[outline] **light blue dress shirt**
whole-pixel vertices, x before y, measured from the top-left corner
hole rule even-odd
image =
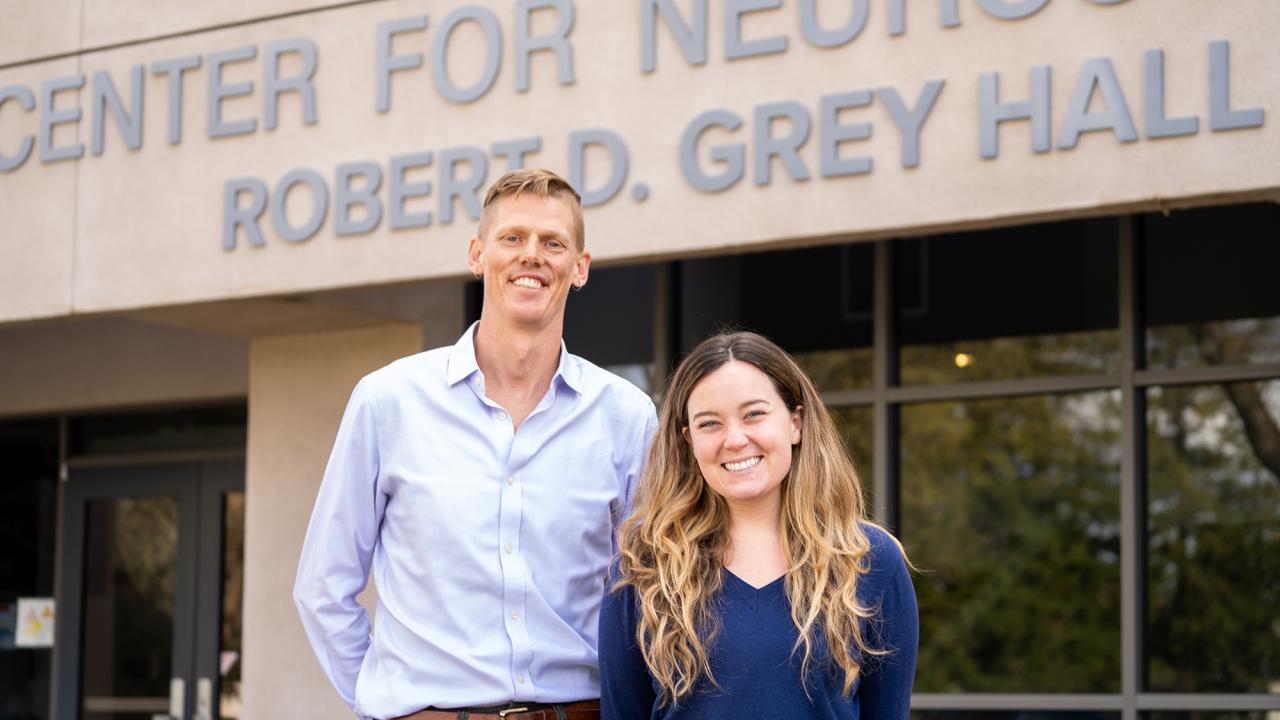
[[[364,377],[354,389],[340,425],[303,546],[293,597],[321,666],[345,701],[362,717],[393,718],[430,706],[453,707],[500,704],[512,700],[565,702],[598,697],[597,621],[618,524],[625,515],[657,422],[652,400],[635,386],[561,349],[559,365],[546,394],[516,431],[507,411],[486,397],[483,375],[476,364],[472,326],[453,347],[439,348],[402,359]],[[368,615],[354,598],[364,587],[371,568],[378,593],[372,636]]]

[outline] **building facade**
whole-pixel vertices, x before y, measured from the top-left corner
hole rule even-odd
[[[306,522],[346,397],[357,378],[397,357],[454,341],[480,309],[464,260],[485,185],[511,166],[548,166],[582,190],[593,274],[566,312],[567,347],[655,394],[680,354],[719,327],[753,328],[779,341],[813,374],[845,433],[877,518],[897,531],[916,565],[923,634],[912,713],[922,718],[1271,720],[1280,714],[1280,137],[1280,6],[1271,0],[502,0],[219,3],[54,0],[0,5],[0,445],[0,718],[347,717],[314,661],[289,596]]]

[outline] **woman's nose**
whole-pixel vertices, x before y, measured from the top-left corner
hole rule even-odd
[[[724,444],[729,448],[739,448],[744,446],[748,443],[748,438],[740,426],[735,425],[727,428]]]

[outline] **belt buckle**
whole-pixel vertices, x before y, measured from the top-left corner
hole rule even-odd
[[[506,718],[510,714],[522,712],[526,712],[529,710],[528,707],[517,707],[513,708],[508,708],[503,710],[499,710],[497,714],[499,718]]]

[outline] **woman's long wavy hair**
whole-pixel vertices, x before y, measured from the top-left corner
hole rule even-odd
[[[680,365],[669,382],[656,435],[630,517],[623,524],[620,537],[620,575],[613,589],[631,585],[639,601],[639,619],[636,637],[648,667],[662,690],[662,703],[675,702],[692,691],[703,675],[714,685],[708,654],[718,630],[712,601],[721,588],[723,562],[728,546],[728,509],[724,499],[707,486],[682,430],[688,426],[687,405],[694,387],[709,374],[733,360],[751,364],[770,378],[789,411],[801,410],[801,439],[793,451],[790,471],[782,483],[782,546],[789,564],[784,583],[798,637],[793,652],[803,650],[802,676],[806,678],[820,632],[832,661],[844,675],[843,692],[850,694],[861,669],[861,658],[886,652],[870,646],[859,627],[877,611],[860,604],[855,592],[860,574],[867,573],[868,539],[860,524],[865,521],[860,483],[834,422],[809,378],[786,352],[762,336],[746,332],[718,334],[700,343]]]

